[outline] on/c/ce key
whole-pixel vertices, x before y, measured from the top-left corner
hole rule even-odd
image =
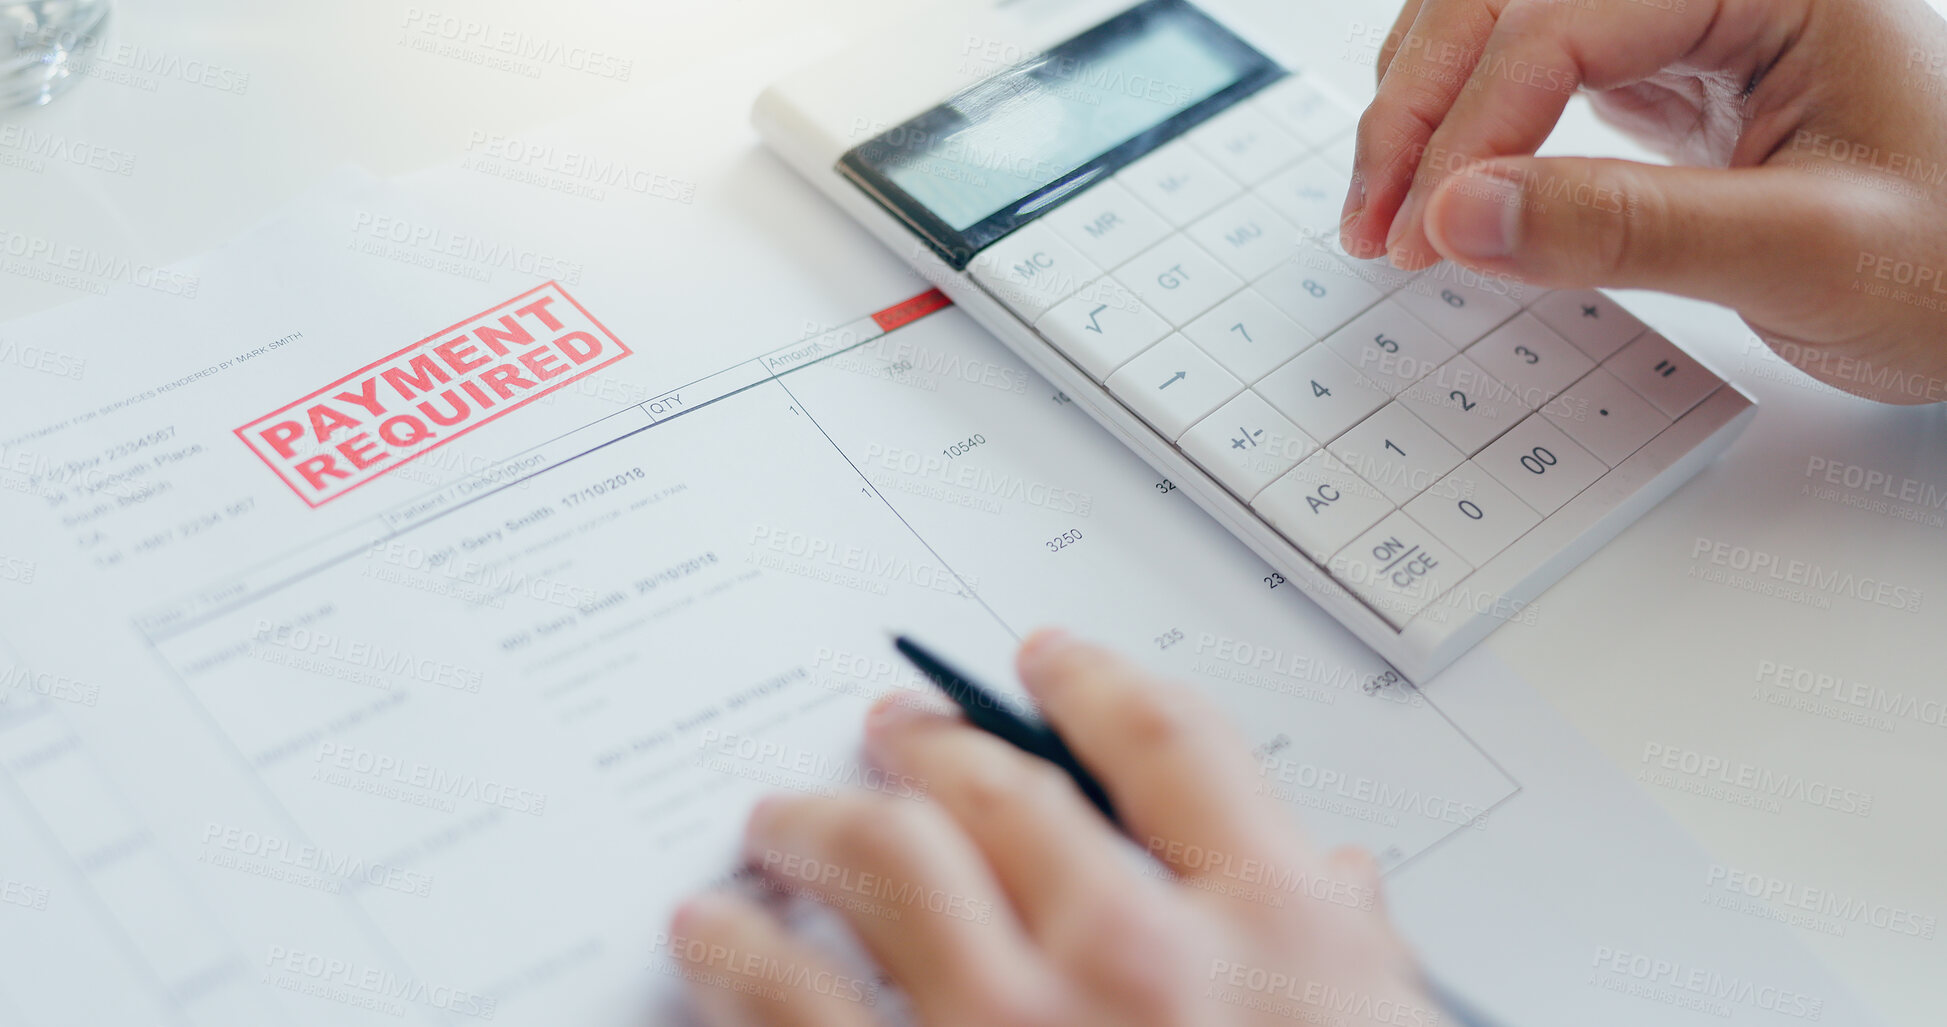
[[[1473,571],[1473,566],[1403,513],[1395,511],[1343,549],[1331,561],[1329,569],[1334,578],[1363,600],[1397,629],[1401,627],[1417,613]]]

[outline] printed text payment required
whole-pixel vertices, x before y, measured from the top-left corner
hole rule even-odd
[[[493,419],[629,355],[631,351],[553,281],[414,343],[234,431],[236,435],[312,507],[331,500]]]

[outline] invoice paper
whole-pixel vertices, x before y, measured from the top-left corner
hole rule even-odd
[[[762,792],[866,787],[924,802],[923,783],[875,779],[854,758],[861,713],[875,695],[921,683],[891,656],[886,631],[911,630],[988,680],[1006,681],[1013,642],[1036,624],[1063,623],[1192,680],[1244,724],[1266,788],[1325,841],[1368,844],[1390,871],[1403,921],[1458,990],[1529,1023],[1866,1022],[1829,976],[1758,918],[1698,909],[1708,862],[1481,653],[1424,693],[1388,682],[1383,664],[955,309],[751,148],[679,136],[668,144],[718,156],[699,178],[736,188],[685,200],[643,193],[614,208],[467,167],[394,187],[367,181],[329,192],[194,268],[197,299],[133,293],[4,325],[0,333],[73,352],[89,370],[80,380],[0,382],[0,481],[12,578],[0,585],[8,661],[0,723],[2,872],[30,902],[0,904],[0,1010],[13,1022],[638,1024],[680,1017],[662,926],[677,900],[728,875],[745,809]],[[523,259],[580,250],[600,260]]]

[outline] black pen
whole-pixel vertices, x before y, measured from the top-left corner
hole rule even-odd
[[[1121,829],[1122,825],[1105,790],[1079,762],[1056,732],[1044,723],[1026,718],[1010,710],[999,695],[979,685],[903,634],[894,638],[895,647],[958,706],[972,725],[1032,755],[1043,758],[1066,772],[1083,794],[1112,824]]]

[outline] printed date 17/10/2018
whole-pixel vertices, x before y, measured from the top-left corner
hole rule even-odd
[[[561,505],[565,508],[570,508],[585,502],[591,501],[629,484],[646,478],[646,473],[641,467],[634,467],[591,484],[561,497]]]

